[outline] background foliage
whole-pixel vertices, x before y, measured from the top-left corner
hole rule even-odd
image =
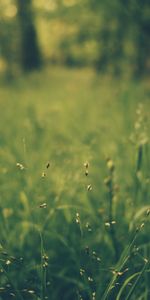
[[[8,69],[14,73],[19,71],[20,67],[24,70],[33,69],[41,66],[41,59],[46,63],[65,64],[69,66],[93,66],[97,71],[104,72],[108,71],[115,75],[125,74],[137,76],[149,75],[150,67],[149,53],[150,51],[149,32],[150,28],[150,6],[149,1],[145,0],[141,1],[135,0],[129,0],[125,2],[121,0],[108,1],[88,0],[43,0],[33,1],[29,0],[25,1],[10,0],[4,1],[2,0],[0,6],[1,11],[0,14],[1,19],[0,26],[1,33],[0,38],[1,50],[1,69]]]

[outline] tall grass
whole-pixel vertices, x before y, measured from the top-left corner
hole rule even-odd
[[[98,78],[89,70],[80,70],[52,69],[20,79],[9,86],[2,86],[0,91],[1,115],[0,150],[0,178],[1,182],[0,205],[0,228],[1,232],[0,249],[0,299],[33,299],[42,300],[46,299],[55,300],[59,299],[72,300],[141,299],[148,300],[150,296],[149,285],[149,216],[150,212],[149,199],[149,185],[150,181],[149,166],[149,102],[148,95],[149,91],[145,81],[140,83],[124,81],[116,81],[110,78]]]

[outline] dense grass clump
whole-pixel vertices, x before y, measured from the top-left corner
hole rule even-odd
[[[2,86],[0,91],[1,111],[0,148],[0,179],[1,183],[0,202],[0,230],[1,234],[0,247],[0,299],[18,299],[82,300],[120,300],[125,299],[140,300],[150,300],[149,279],[149,255],[150,251],[149,228],[149,218],[150,210],[149,197],[150,193],[149,114],[149,89],[146,82],[140,82],[116,81],[110,78],[97,77],[89,70],[77,70],[55,69],[31,75],[14,82],[9,86]]]

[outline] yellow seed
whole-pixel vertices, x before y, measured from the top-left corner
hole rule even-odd
[[[110,171],[113,171],[115,166],[114,165],[113,161],[110,159],[107,161],[107,166]]]
[[[109,186],[111,182],[111,177],[106,177],[104,180],[104,184],[107,186]]]
[[[89,162],[85,162],[84,165],[85,168],[88,168],[89,166]]]
[[[150,209],[148,209],[146,213],[147,215],[148,217],[150,213]]]
[[[35,291],[31,290],[28,290],[28,293],[33,294],[35,294]]]
[[[112,221],[111,224],[116,224],[116,221]]]
[[[85,272],[85,270],[84,269],[80,269],[80,275],[83,276]]]
[[[85,171],[85,176],[88,176],[89,172],[88,174],[88,170]]]
[[[87,187],[87,190],[90,191],[92,190],[92,187],[90,183]]]
[[[42,178],[46,177],[46,173],[44,172],[43,171],[41,176]]]
[[[88,281],[93,282],[93,277],[92,279],[89,275],[88,280]]]
[[[141,230],[144,226],[144,223],[142,223],[140,227]]]
[[[47,170],[50,166],[50,162],[48,162],[46,166]]]
[[[22,165],[24,164],[18,163],[16,163],[16,165],[20,170],[24,170],[26,168]]]
[[[47,203],[44,203],[39,206],[41,208],[46,208],[47,207]]]
[[[15,294],[14,293],[10,293],[11,296],[14,297],[15,297]]]

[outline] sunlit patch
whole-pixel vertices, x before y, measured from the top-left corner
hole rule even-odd
[[[0,59],[0,72],[2,72],[6,71],[7,67],[7,64],[5,60],[1,58]]]
[[[63,4],[66,6],[70,7],[71,6],[75,6],[73,5],[77,4],[78,0],[63,0]]]
[[[16,16],[17,12],[17,7],[15,5],[11,4],[10,5],[6,7],[5,12],[5,16],[9,18],[12,18]]]
[[[45,5],[44,6],[46,10],[52,11],[56,10],[58,6],[55,0],[47,0],[46,2],[45,0]]]
[[[3,214],[4,218],[8,218],[13,215],[13,209],[11,208],[4,208],[3,210]]]

